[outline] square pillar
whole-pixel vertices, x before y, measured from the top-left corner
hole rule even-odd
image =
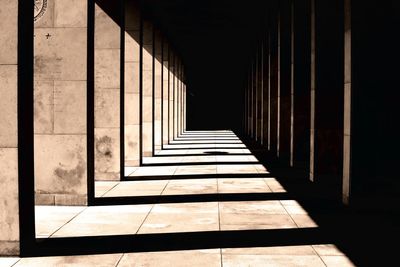
[[[125,123],[124,128],[124,132],[125,140],[124,145],[125,167],[137,167],[140,163],[141,138],[140,127],[141,114],[140,101],[140,71],[141,65],[140,60],[141,48],[140,44],[141,18],[140,10],[135,1],[124,1],[125,9],[125,34],[124,59],[125,63],[124,70],[124,119]]]
[[[255,75],[256,83],[256,97],[257,95],[256,104],[256,135],[256,139],[257,143],[261,145],[262,143],[262,124],[263,120],[262,115],[262,97],[263,99],[262,90],[262,71],[261,67],[262,63],[262,56],[260,48],[260,46],[257,47],[256,60],[256,71]]]
[[[19,8],[18,1],[11,1],[1,0],[1,7],[8,12],[0,12],[0,26],[2,30],[0,37],[0,115],[2,122],[0,125],[0,181],[1,185],[0,190],[0,255],[19,255],[20,251],[20,223],[19,198],[18,151],[19,147],[18,140],[18,70],[19,66],[18,62],[18,31],[23,29],[18,29],[18,22]],[[34,177],[25,177],[29,179]],[[33,20],[33,16],[29,19]]]
[[[278,130],[279,100],[278,96],[279,90],[279,36],[278,31],[279,27],[278,20],[279,19],[277,6],[277,2],[271,2],[271,17],[269,30],[270,34],[270,70],[269,68],[270,76],[270,150],[272,155],[278,155]]]
[[[121,111],[121,92],[121,60],[121,26],[122,22],[121,11],[121,0],[115,1],[111,3],[105,0],[97,0],[95,6],[95,62],[94,66],[95,72],[95,80],[94,78],[95,91],[95,180],[120,180],[121,142],[120,138],[121,132],[121,116],[123,115]]]
[[[310,128],[311,80],[311,32],[310,1],[308,0],[293,1],[294,8],[293,6],[293,26],[292,30],[293,34],[293,58],[294,62],[293,79],[293,155],[293,165],[304,170],[308,173],[310,164]]]
[[[280,72],[279,80],[280,80],[279,97],[279,157],[284,164],[289,165],[291,160],[292,131],[291,117],[292,119],[292,51],[291,28],[292,24],[291,17],[292,14],[291,9],[292,8],[290,0],[281,0],[280,3],[279,43],[280,67]]]
[[[141,111],[142,121],[142,157],[151,157],[153,154],[153,85],[153,75],[154,73],[153,68],[154,46],[153,33],[154,29],[152,23],[147,20],[142,20],[142,48],[141,46],[142,53],[142,71],[141,75],[142,83],[141,93],[142,95],[142,107]]]
[[[168,142],[170,142],[175,139],[174,138],[174,119],[173,121],[174,115],[174,80],[175,62],[175,58],[174,54],[170,48],[169,50],[169,119],[168,117],[169,123],[169,135]]]
[[[35,27],[34,47],[35,103],[35,188],[37,204],[62,205],[86,205],[88,201],[87,144],[87,85],[88,9],[86,0],[74,0],[72,4],[70,1],[50,1],[46,11],[41,18],[36,20]],[[65,12],[66,8],[72,12]]]
[[[162,126],[162,134],[163,140],[162,144],[164,145],[168,144],[169,130],[169,124],[168,126],[169,120],[169,66],[169,51],[167,42],[163,39],[163,48],[162,59],[163,63],[162,74],[163,79],[162,94],[163,103]]]
[[[343,124],[344,92],[343,88],[344,80],[344,67],[343,2],[331,2],[322,4],[317,3],[315,7],[315,94],[314,114],[311,116],[314,120],[314,138],[313,169],[311,170],[314,175],[314,181],[327,185],[328,191],[335,197],[341,196],[342,184],[343,158]]]
[[[162,145],[162,85],[163,87],[162,70],[163,66],[162,65],[162,37],[160,32],[156,30],[155,34],[154,45],[155,43],[154,72],[154,122],[153,120],[154,126],[154,153],[160,150]]]

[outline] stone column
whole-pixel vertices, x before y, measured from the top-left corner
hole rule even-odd
[[[344,67],[343,2],[335,2],[317,3],[315,7],[315,70],[315,96],[314,115],[311,116],[314,118],[314,155],[313,153],[314,160],[312,172],[315,181],[327,185],[328,191],[335,197],[341,198],[343,162],[343,128],[344,92],[343,88],[344,82],[343,75],[344,71]]]
[[[142,71],[141,75],[142,83],[142,108],[141,112],[142,120],[142,157],[149,157],[153,155],[153,85],[153,58],[154,54],[153,47],[154,42],[153,37],[153,26],[151,22],[147,20],[143,20],[142,23],[142,61]]]
[[[122,22],[120,0],[111,3],[105,0],[97,0],[95,7],[95,62],[94,66],[95,72],[95,154],[95,180],[120,180],[120,128],[121,104],[120,106],[121,90],[121,24]]]
[[[181,102],[181,84],[182,86],[181,79],[181,70],[182,68],[181,63],[179,60],[177,75],[176,95],[176,137],[179,137],[180,133],[180,129],[181,125],[180,120],[181,122],[181,108],[180,110]]]
[[[186,129],[187,121],[187,91],[186,82],[184,85],[183,103],[183,131],[186,132],[187,128]],[[184,80],[186,81],[185,74],[184,76]]]
[[[162,53],[163,66],[162,70],[163,70],[162,74],[163,80],[162,94],[163,102],[163,125],[162,129],[163,135],[163,145],[168,144],[169,130],[169,124],[168,126],[169,120],[168,121],[169,115],[169,60],[169,51],[167,42],[163,39],[163,55]]]
[[[269,71],[270,67],[269,64],[270,60],[269,45],[270,39],[269,34],[269,30],[267,27],[266,32],[266,37],[263,43],[262,48],[262,61],[263,83],[263,139],[263,146],[270,150],[270,76]]]
[[[280,40],[279,38],[280,46],[280,74],[279,79],[280,79],[279,102],[279,156],[282,162],[289,165],[291,157],[291,135],[291,123],[292,107],[291,103],[292,93],[292,51],[291,44],[292,46],[291,33],[291,0],[280,0],[280,25],[279,30]]]
[[[345,204],[349,204],[349,200],[350,194],[351,184],[350,180],[351,176],[351,120],[352,82],[352,69],[351,32],[352,28],[351,19],[351,0],[344,0],[344,127],[343,132],[344,136],[343,143],[343,171],[342,194],[342,200]]]
[[[251,105],[252,111],[252,136],[251,136],[255,141],[257,137],[257,81],[256,68],[256,60],[254,57],[252,65],[252,89],[251,87],[252,93],[252,107]]]
[[[175,57],[175,69],[173,79],[173,135],[174,141],[177,137],[178,133],[178,98],[179,100],[178,93],[179,80],[178,78],[180,66],[180,63],[176,55]]]
[[[154,69],[154,92],[155,90],[154,97],[154,149],[155,147],[154,153],[160,150],[162,145],[162,82],[163,84],[162,75],[162,39],[160,31],[156,31],[155,38],[155,46]]]
[[[124,133],[125,137],[125,167],[135,167],[140,165],[140,148],[141,144],[140,133],[140,116],[141,112],[140,107],[140,39],[140,24],[141,19],[139,7],[135,5],[135,1],[124,1],[125,5],[125,68],[124,66],[125,76],[124,81],[125,101],[124,105],[125,115],[124,117],[125,123]]]
[[[257,104],[256,109],[256,118],[257,116],[256,123],[257,121],[256,130],[256,139],[257,143],[261,145],[262,139],[262,86],[262,72],[261,68],[262,60],[262,56],[260,48],[260,46],[257,46],[256,61],[256,93],[257,97],[256,104]]]
[[[50,0],[44,15],[35,22],[35,38],[34,42],[35,60],[34,70],[35,74],[35,187],[37,204],[64,205],[86,205],[88,188],[87,177],[87,124],[86,119],[87,67],[87,41],[88,31],[87,24],[87,0],[61,1]]]
[[[314,182],[315,176],[315,171],[314,173],[315,163],[315,105],[316,75],[316,5],[315,0],[311,0],[310,7],[311,25],[311,57],[310,68],[311,66],[310,73],[311,78],[310,85],[310,143],[310,169],[309,167],[310,175],[310,180]]]
[[[298,1],[294,1],[293,32],[294,69],[293,76],[294,101],[293,112],[293,162],[294,166],[304,169],[307,173],[309,172],[310,148],[310,120],[311,80],[311,33],[310,0],[302,0]]]
[[[19,175],[18,170],[18,148],[19,150],[18,138],[18,70],[21,66],[18,65],[18,31],[22,31],[18,27],[19,6],[17,1],[0,0],[2,10],[7,12],[0,12],[0,27],[2,31],[0,38],[0,117],[2,122],[0,125],[0,184],[0,255],[19,255],[20,251],[20,231],[19,192],[20,190],[18,182]],[[31,179],[34,177],[21,177],[25,179]],[[30,88],[24,88],[25,91]]]
[[[174,114],[174,79],[175,61],[175,57],[173,52],[170,47],[169,52],[169,120],[169,136],[168,141],[171,142],[174,138],[174,120],[173,122]]]
[[[279,38],[278,31],[278,10],[275,1],[271,5],[271,11],[270,38],[270,70],[269,68],[270,76],[270,150],[273,155],[277,155],[278,147],[278,113],[279,115],[278,109],[279,75],[279,51],[278,42]]]
[[[253,94],[252,89],[252,67],[249,67],[249,69],[247,77],[248,81],[247,86],[247,134],[250,138],[252,135],[252,122],[253,118],[252,109],[253,104],[252,101]]]

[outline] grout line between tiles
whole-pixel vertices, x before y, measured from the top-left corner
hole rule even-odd
[[[52,233],[48,238],[50,238],[57,232],[62,228],[72,221],[74,219],[79,215],[89,208],[90,207],[86,207],[81,211],[79,212],[64,224]]]
[[[119,182],[117,183],[104,193],[100,196],[100,198],[103,197],[112,190],[120,184],[122,182]]]
[[[118,266],[125,254],[126,253],[122,253],[121,257],[120,257],[115,266],[115,267],[119,267]]]
[[[16,266],[16,264],[20,262],[21,258],[19,258],[16,262],[11,265],[10,267]]]

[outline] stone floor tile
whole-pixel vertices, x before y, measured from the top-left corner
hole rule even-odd
[[[35,226],[36,236],[39,238],[44,238],[48,237],[68,222],[85,209],[88,207],[72,206],[35,206]]]
[[[160,195],[168,183],[168,180],[150,180],[146,181],[123,181],[121,182],[111,190],[102,197],[109,197],[132,196],[141,196]]]
[[[14,266],[14,264],[20,260],[20,258],[12,257],[0,257],[0,266],[5,267],[9,267]]]
[[[85,236],[99,236],[112,235],[135,234],[152,207],[152,205],[124,205],[122,206],[96,206],[90,207],[80,214],[54,234],[53,236],[58,237]]]
[[[222,249],[222,255],[226,254],[259,255],[316,255],[316,253],[311,245],[299,245],[297,246],[286,246],[264,247],[260,247],[238,248],[230,248]]]
[[[239,215],[232,213],[221,213],[220,218],[221,230],[240,230],[263,229],[275,229],[296,228],[296,225],[293,221],[289,215],[285,215],[257,214],[243,214]]]
[[[326,267],[322,261],[318,256],[308,255],[257,255],[257,258],[253,255],[244,255],[222,254],[222,263],[224,267],[239,266],[254,266],[277,267]]]
[[[160,252],[138,253],[129,253],[124,255],[117,267],[132,267],[141,266],[168,267],[172,266],[177,267],[184,267],[188,266],[195,267],[217,267],[221,266],[221,257],[219,249],[213,249],[209,250],[198,250],[182,251]]]
[[[95,181],[95,197],[100,197],[104,195],[106,193],[111,189],[116,186],[120,182],[104,181]]]
[[[322,260],[323,260],[327,267],[354,267],[356,266],[348,257],[344,256],[321,256]]]
[[[217,189],[217,179],[189,179],[187,180],[170,180],[168,184],[163,193],[163,195],[175,195],[196,194],[216,194],[218,190]]]
[[[345,254],[337,247],[333,244],[321,244],[319,245],[313,245],[314,250],[321,256],[341,256]]]
[[[65,256],[43,257],[27,258],[23,258],[14,266],[19,267],[43,267],[66,266],[74,266],[79,267],[83,266],[88,267],[115,267],[123,254],[100,254],[98,255],[91,255],[69,256]]]
[[[309,215],[301,214],[292,214],[291,216],[294,221],[295,221],[296,225],[301,228],[318,227],[318,225]]]
[[[259,178],[248,178],[238,179],[220,178],[222,179],[218,179],[218,189],[219,193],[262,193],[271,192],[270,188],[267,185],[263,179]]]
[[[148,216],[139,230],[139,234],[146,233],[185,232],[208,231],[219,231],[218,203],[214,202],[210,202],[208,203],[196,203],[162,204],[156,204]]]

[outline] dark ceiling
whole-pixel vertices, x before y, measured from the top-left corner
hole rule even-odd
[[[260,33],[265,20],[266,8],[266,1],[252,1],[204,0],[200,1],[178,0],[141,0],[146,15],[150,17],[161,31],[168,37],[169,41],[184,62],[186,69],[186,82],[189,90],[188,105],[188,125],[192,128],[233,128],[240,125],[242,104],[241,93],[244,83],[249,62],[254,54],[254,45],[260,37]]]

